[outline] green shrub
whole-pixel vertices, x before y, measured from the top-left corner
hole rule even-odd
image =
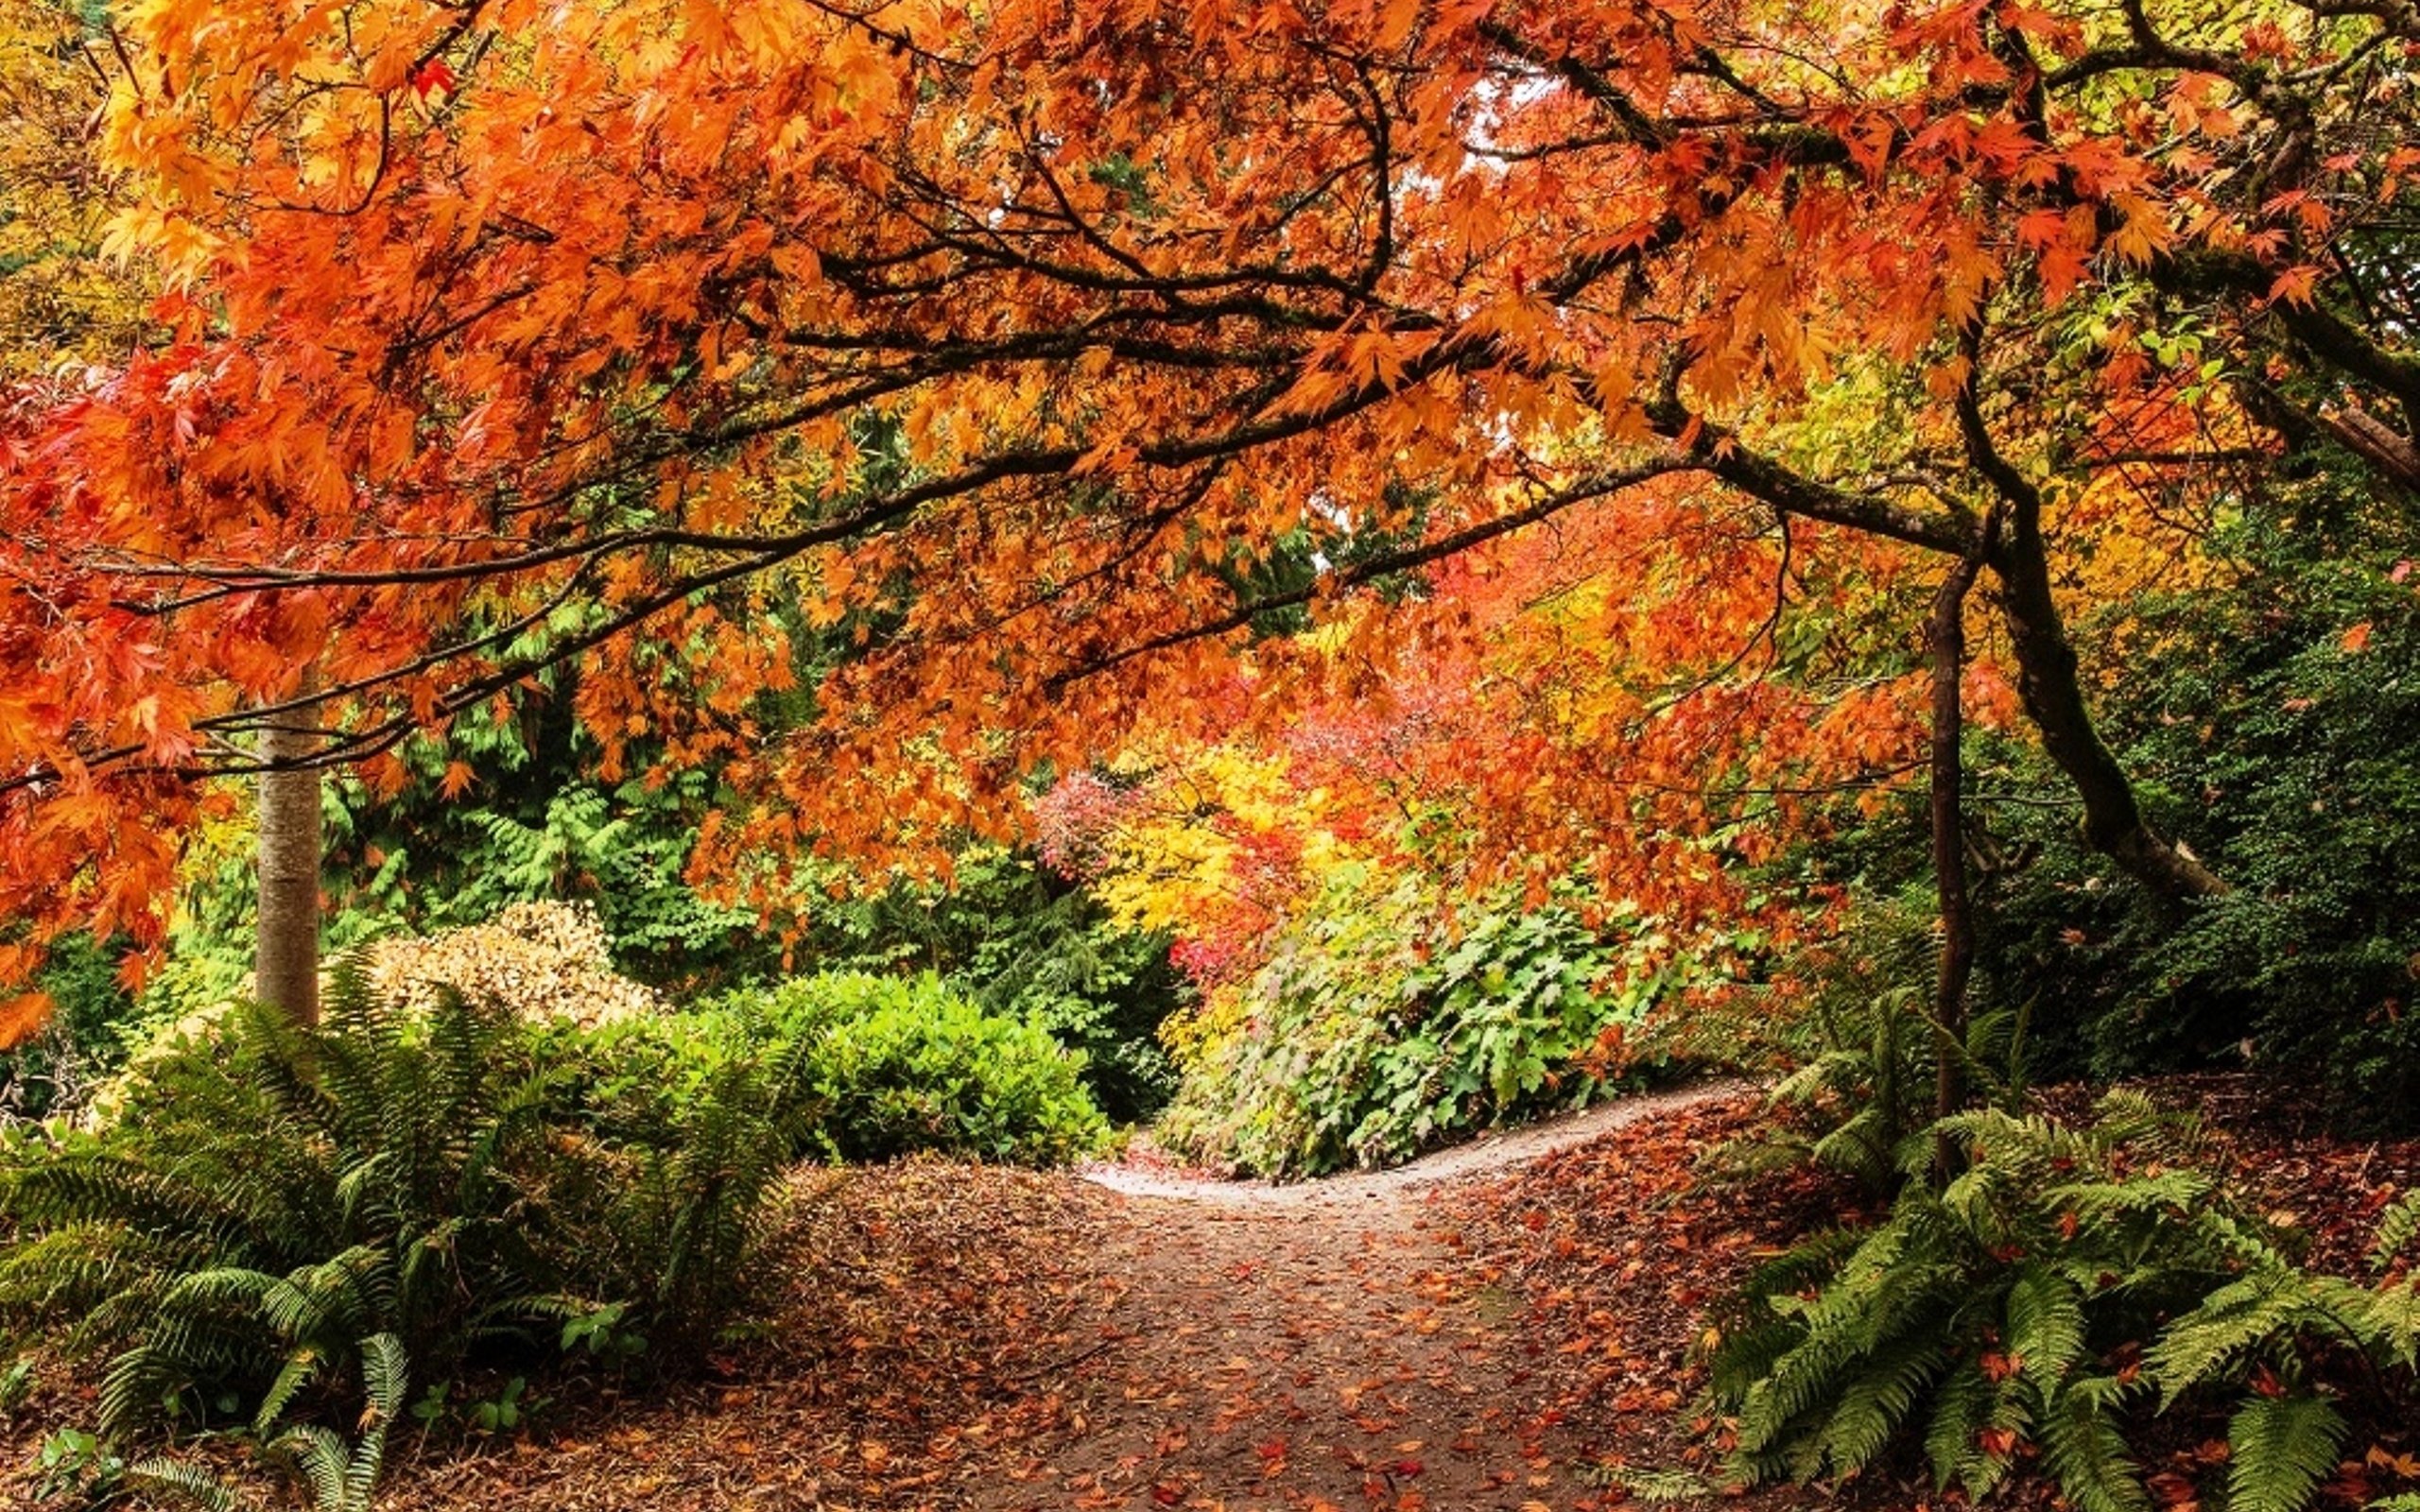
[[[1501,895],[1463,906],[1459,933],[1440,938],[1443,902],[1416,876],[1380,891],[1363,885],[1358,872],[1339,878],[1319,907],[1288,924],[1260,970],[1177,1024],[1174,1036],[1186,1077],[1161,1127],[1176,1149],[1268,1176],[1291,1176],[1398,1162],[1456,1136],[1556,1107],[1581,1107],[1606,1091],[1599,1060],[1610,1035],[1637,1022],[1666,983],[1640,969],[1653,942],[1643,931],[1622,945],[1588,929],[1568,905],[1525,909],[1516,896]],[[1618,995],[1600,995],[1599,985],[1619,976],[1629,983]]]
[[[547,1032],[580,1076],[582,1113],[599,1138],[658,1140],[707,1089],[738,1067],[786,1062],[795,1102],[792,1155],[877,1161],[921,1151],[1035,1166],[1061,1163],[1097,1151],[1109,1128],[1082,1084],[1083,1060],[1034,1022],[990,1013],[930,973],[910,978],[858,972],[821,972],[728,994],[697,1009],[585,1028],[560,1023]]]
[[[624,1117],[589,1074],[578,1040],[449,995],[423,1017],[386,1005],[350,971],[339,971],[321,1028],[302,1029],[261,1008],[236,1008],[216,1030],[154,1052],[96,1126],[23,1133],[0,1147],[0,1206],[12,1225],[0,1246],[0,1327],[59,1329],[70,1352],[107,1359],[99,1403],[104,1430],[116,1435],[156,1413],[201,1418],[246,1411],[265,1432],[291,1403],[335,1389],[366,1336],[392,1333],[425,1380],[443,1381],[479,1356],[551,1351],[564,1325],[618,1306],[663,1360],[696,1349],[737,1307],[799,1120],[797,1067],[781,1057],[730,1062],[700,1075],[684,1106],[655,1120]]]
[[[904,884],[825,911],[806,944],[814,957],[837,967],[931,970],[994,1014],[1041,1022],[1063,1046],[1083,1052],[1082,1078],[1099,1108],[1118,1122],[1139,1122],[1157,1114],[1176,1090],[1177,1074],[1157,1037],[1164,1022],[1189,1000],[1189,988],[1169,958],[1169,936],[1119,926],[1091,894],[1052,872],[1027,853],[978,846],[958,855],[948,886]]]
[[[817,1140],[834,1157],[873,1161],[924,1150],[1029,1164],[1058,1163],[1091,1153],[1104,1143],[1109,1127],[1082,1086],[1083,1056],[1065,1049],[1039,1023],[989,1013],[930,973],[912,978],[857,973],[826,973],[798,978],[744,998],[737,1009],[775,1040],[796,1044],[804,1088],[818,1108]]]
[[[1730,1418],[1736,1436],[1726,1469],[1740,1482],[1852,1475],[1910,1439],[1921,1441],[1938,1484],[1979,1502],[2031,1452],[2080,1512],[2146,1512],[2150,1504],[2127,1444],[2135,1418],[2186,1400],[2232,1401],[2228,1506],[2235,1512],[2294,1512],[2333,1468],[2345,1425],[2315,1365],[2344,1353],[2363,1357],[2347,1388],[2384,1393],[2389,1412],[2412,1410],[2420,1335],[2420,1280],[2397,1263],[2420,1225],[2420,1204],[2394,1209],[2381,1231],[2372,1286],[2304,1271],[2191,1160],[2192,1125],[2129,1094],[2116,1094],[2083,1129],[1994,1110],[1964,1113],[1937,1125],[1967,1157],[1966,1169],[1940,1189],[1911,1178],[1886,1222],[1867,1234],[1824,1234],[1762,1270],[1720,1322],[1705,1410]],[[1932,1133],[1909,1140],[1901,1159],[1912,1177],[1931,1160]]]

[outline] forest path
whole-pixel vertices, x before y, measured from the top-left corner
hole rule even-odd
[[[1066,1437],[975,1495],[984,1512],[1172,1507],[1217,1512],[1341,1512],[1362,1509],[1513,1512],[1571,1507],[1594,1491],[1583,1459],[1533,1378],[1541,1347],[1521,1337],[1518,1303],[1461,1244],[1460,1196],[1470,1183],[1640,1121],[1739,1093],[1737,1083],[1635,1097],[1446,1151],[1399,1169],[1280,1186],[1194,1178],[1127,1165],[1094,1168],[1084,1177],[1114,1194],[1096,1262],[1116,1287],[1099,1321],[1099,1339],[1051,1385],[1067,1399]]]

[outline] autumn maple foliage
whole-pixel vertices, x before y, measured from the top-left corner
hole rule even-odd
[[[1046,761],[1066,769],[1143,721],[1206,733],[1259,711],[1433,653],[1474,621],[1437,597],[1474,547],[1584,517],[1598,611],[1564,623],[1582,653],[1646,668],[1601,719],[1601,788],[1530,793],[1528,807],[1588,805],[1600,849],[1649,821],[1615,752],[1661,730],[1656,783],[1687,788],[1752,745],[1785,770],[1796,725],[1754,713],[1753,647],[1794,593],[1881,602],[1972,560],[2003,663],[2102,847],[2150,886],[2187,894],[2224,885],[2150,830],[2092,724],[2053,590],[2078,540],[2157,548],[2158,516],[2126,501],[2213,496],[2283,436],[2335,435],[2390,478],[2420,479],[2403,406],[2420,399],[2404,280],[2363,238],[2409,192],[2416,12],[2401,0],[2272,0],[2246,18],[2193,5],[1566,0],[1547,4],[960,0],[285,5],[137,0],[76,52],[108,85],[92,149],[123,188],[99,251],[158,273],[146,335],[103,361],[50,365],[13,392],[0,434],[0,910],[26,923],[3,966],[21,974],[45,933],[93,921],[149,938],[199,779],[257,768],[260,725],[302,708],[324,732],[310,761],[400,782],[393,752],[561,659],[581,659],[580,715],[606,742],[660,730],[667,762],[716,762],[762,800],[714,831],[708,859],[755,849],[910,847],[1013,821],[999,801]],[[804,732],[769,739],[750,712],[799,666],[762,628],[776,604],[847,648]],[[1249,639],[1254,619],[1293,604],[1352,634],[1355,658],[1305,658]],[[1849,765],[1906,760],[1922,696],[1910,688],[1878,736]],[[1418,613],[1379,612],[1376,588],[1417,570],[1438,586]],[[1288,587],[1256,570],[1307,541],[1320,570]],[[1660,635],[1613,639],[1657,594]]]

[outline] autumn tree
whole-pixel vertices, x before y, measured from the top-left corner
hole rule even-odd
[[[369,774],[555,659],[582,658],[580,716],[607,743],[656,727],[667,763],[717,762],[766,801],[719,830],[723,848],[909,849],[1013,822],[1001,800],[1045,765],[1080,763],[1137,719],[1206,730],[1236,712],[1192,691],[1244,677],[1252,711],[1317,696],[1329,675],[1249,637],[1276,610],[1335,623],[1399,576],[1580,513],[1755,537],[1759,584],[1773,551],[1876,552],[1978,576],[2028,715],[2079,796],[2091,841],[2160,895],[2208,895],[2224,882],[2155,831],[2100,736],[2058,596],[2080,518],[2115,472],[2138,495],[2204,501],[2250,488],[2277,450],[2332,443],[2408,488],[2419,376],[2403,241],[2419,15],[2397,0],[2271,0],[2243,14],[2186,4],[1853,4],[1818,14],[1755,0],[1273,3],[599,5],[367,3],[311,10],[147,0],[117,16],[99,161],[139,185],[109,245],[164,269],[163,339],[115,370],[36,385],[0,436],[6,491],[0,906],[41,926],[145,916],[198,779],[264,765],[249,735],[299,711],[295,668],[319,664],[326,737],[303,761]],[[820,685],[810,729],[769,742],[750,708],[799,671],[752,629],[777,599],[854,648]],[[648,669],[664,643],[710,647],[713,677],[673,697]],[[533,650],[522,633],[568,603],[598,612]],[[1437,618],[1366,614],[1358,633],[1375,644]],[[1265,570],[1306,550],[1307,578]]]
[[[8,0],[0,6],[0,375],[11,378],[80,361],[122,359],[137,338],[146,286],[139,270],[104,262],[98,248],[126,176],[110,170],[90,147],[108,92],[108,67],[92,49],[102,44],[78,9],[60,0]]]

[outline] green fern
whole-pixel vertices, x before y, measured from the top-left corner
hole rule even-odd
[[[2397,1272],[2368,1287],[2298,1270],[2206,1176],[2183,1162],[2198,1143],[2198,1129],[2131,1093],[2107,1099],[2095,1122],[2077,1127],[1992,1108],[1962,1113],[1905,1141],[1898,1157],[1910,1173],[1927,1170],[1937,1137],[1964,1153],[1966,1167],[1944,1186],[1910,1180],[1885,1222],[1859,1237],[1829,1234],[1761,1269],[1720,1314],[1702,1411],[1729,1419],[1735,1438],[1727,1471],[1741,1482],[1851,1476],[1918,1435],[1937,1484],[1979,1503],[2007,1477],[2026,1442],[2078,1512],[2141,1512],[2149,1503],[2126,1439],[2138,1412],[2166,1410],[2186,1397],[2237,1396],[2230,1512],[2300,1512],[2334,1463],[2343,1419],[2324,1398],[2247,1393],[2255,1364],[2295,1380],[2298,1361],[2323,1350],[2354,1350],[2371,1361],[2380,1389],[2410,1402],[2420,1345],[2420,1282]],[[2379,1238],[2382,1255],[2408,1242],[2392,1211]],[[2111,1373],[2121,1347],[2150,1341],[2137,1366]]]
[[[2234,1416],[2229,1426],[2230,1469],[2227,1505],[2230,1512],[2299,1512],[2337,1464],[2337,1452],[2347,1428],[2333,1405],[2316,1396],[2276,1397],[2255,1395]]]
[[[102,1127],[18,1142],[0,1152],[0,1202],[12,1223],[0,1246],[0,1332],[52,1332],[70,1353],[99,1360],[102,1429],[120,1436],[165,1407],[206,1418],[213,1401],[233,1395],[264,1435],[289,1416],[340,1409],[362,1339],[389,1333],[432,1378],[446,1379],[492,1346],[547,1347],[567,1314],[623,1305],[633,1332],[654,1337],[650,1361],[676,1361],[704,1344],[741,1301],[784,1162],[802,1141],[800,1075],[785,1056],[735,1060],[697,1086],[670,1118],[627,1118],[589,1040],[532,1027],[510,1012],[445,996],[427,1012],[406,1012],[370,991],[352,961],[335,971],[320,1027],[304,1029],[262,1009],[238,1010],[216,1034],[156,1059]]]
[[[312,1512],[372,1512],[373,1493],[383,1469],[389,1429],[405,1405],[408,1388],[408,1364],[400,1340],[384,1332],[358,1341],[365,1400],[360,1437],[351,1445],[325,1428],[307,1426],[291,1429],[270,1446],[272,1454],[290,1459],[302,1478]],[[130,1486],[193,1503],[208,1512],[254,1512],[253,1504],[233,1486],[200,1469],[172,1459],[154,1457],[130,1467],[126,1478]]]
[[[2370,1259],[2372,1269],[2382,1272],[2389,1269],[2420,1236],[2420,1191],[2407,1194],[2387,1209],[2380,1220]]]
[[[1720,1488],[1701,1475],[1687,1470],[1603,1465],[1595,1476],[1610,1488],[1617,1488],[1643,1504],[1659,1505],[1711,1499],[1719,1494]]]

